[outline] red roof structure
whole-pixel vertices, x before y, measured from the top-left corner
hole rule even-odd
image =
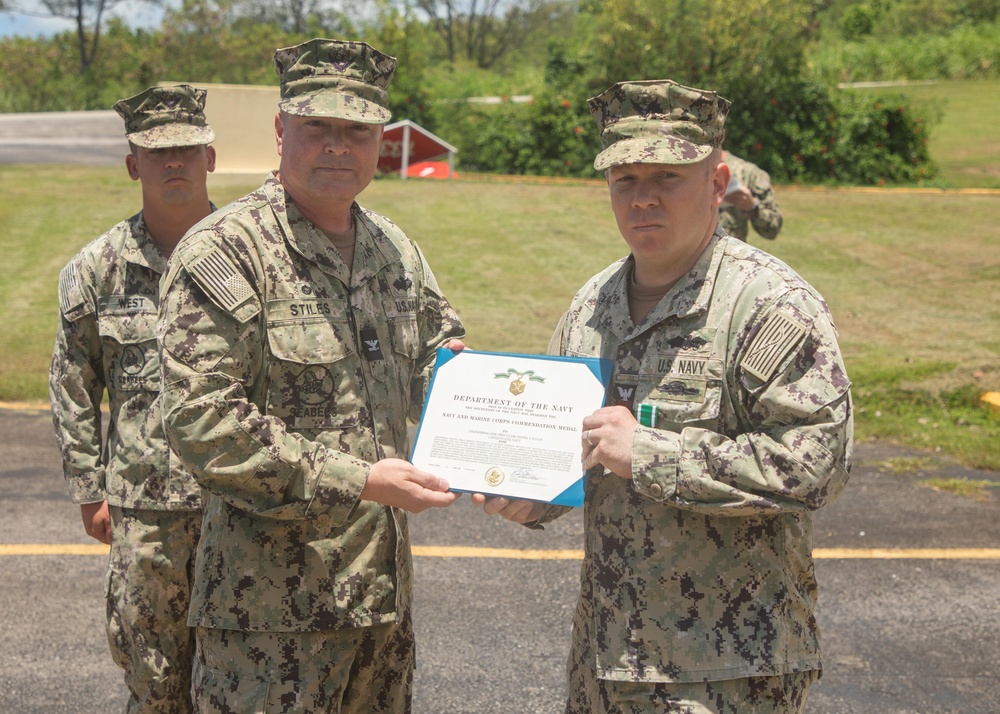
[[[447,155],[447,172],[445,176],[440,175],[440,169],[433,172],[435,178],[454,178],[454,155],[459,150],[410,120],[403,120],[386,126],[383,133],[378,170],[385,172],[399,172],[403,178],[416,175],[409,170],[411,166]]]

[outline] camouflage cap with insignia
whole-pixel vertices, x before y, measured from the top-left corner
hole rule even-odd
[[[601,94],[588,100],[590,111],[601,132],[602,149],[593,165],[599,172],[616,165],[640,163],[687,164],[703,160],[715,148],[721,148],[725,136],[724,123],[731,103],[714,92],[681,85],[671,80],[650,80],[617,83]]]
[[[159,86],[151,87],[132,97],[118,101],[113,108],[124,119],[127,139],[134,145],[148,149],[211,144],[215,139],[214,131],[208,126],[204,111],[207,91],[183,84],[174,86]]]
[[[276,50],[274,57],[274,65],[280,81],[280,109],[289,114],[304,116],[322,116],[374,124],[385,124],[391,117],[386,89],[395,71],[396,60],[365,43],[324,39],[314,39],[293,47]]]

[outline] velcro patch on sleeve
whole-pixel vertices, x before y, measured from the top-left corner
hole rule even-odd
[[[76,262],[74,261],[66,265],[60,273],[59,280],[59,296],[61,312],[71,320],[73,314],[84,302],[84,296],[76,274]]]
[[[256,295],[247,280],[236,268],[231,259],[216,247],[208,252],[197,257],[189,263],[185,262],[185,266],[193,278],[212,300],[221,308],[243,320],[250,319],[247,315],[237,314],[238,308]],[[239,313],[248,312],[240,309]],[[257,310],[252,310],[253,315]]]
[[[769,380],[786,358],[799,344],[807,333],[807,327],[793,317],[777,309],[770,315],[753,340],[740,363],[743,370],[763,381]]]

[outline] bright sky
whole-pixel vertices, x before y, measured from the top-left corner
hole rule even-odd
[[[0,12],[0,38],[14,36],[28,37],[49,36],[63,31],[75,29],[75,24],[68,20],[6,12]],[[135,27],[159,27],[163,14],[163,9],[139,0],[126,0],[114,7],[108,15],[124,18],[129,25]],[[39,7],[39,3],[34,3],[29,0],[23,0],[18,4],[23,7]],[[45,14],[43,10],[38,11],[39,16]],[[175,4],[169,0],[167,4]]]

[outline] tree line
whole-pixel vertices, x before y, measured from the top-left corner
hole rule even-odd
[[[394,119],[410,118],[460,148],[460,164],[468,170],[549,175],[594,176],[591,163],[598,148],[597,131],[586,108],[586,99],[622,79],[672,78],[685,84],[716,89],[734,103],[727,130],[727,148],[766,168],[777,181],[867,183],[917,183],[935,175],[927,151],[927,132],[933,117],[921,116],[896,95],[862,95],[837,89],[829,65],[818,72],[814,58],[835,56],[829,48],[890,42],[889,37],[949,36],[971,26],[997,29],[998,0],[745,0],[737,4],[721,0],[358,0],[183,0],[179,6],[166,6],[160,28],[134,29],[108,15],[119,0],[37,0],[43,12],[73,20],[76,29],[47,38],[6,38],[0,53],[0,112],[107,109],[118,99],[161,81],[275,85],[277,80],[270,63],[274,49],[319,36],[365,40],[400,59],[391,90]],[[474,104],[464,100],[481,95],[532,95],[530,103]],[[984,34],[981,65],[988,76],[996,76],[994,35]],[[0,0],[0,9],[24,11],[27,0]]]

